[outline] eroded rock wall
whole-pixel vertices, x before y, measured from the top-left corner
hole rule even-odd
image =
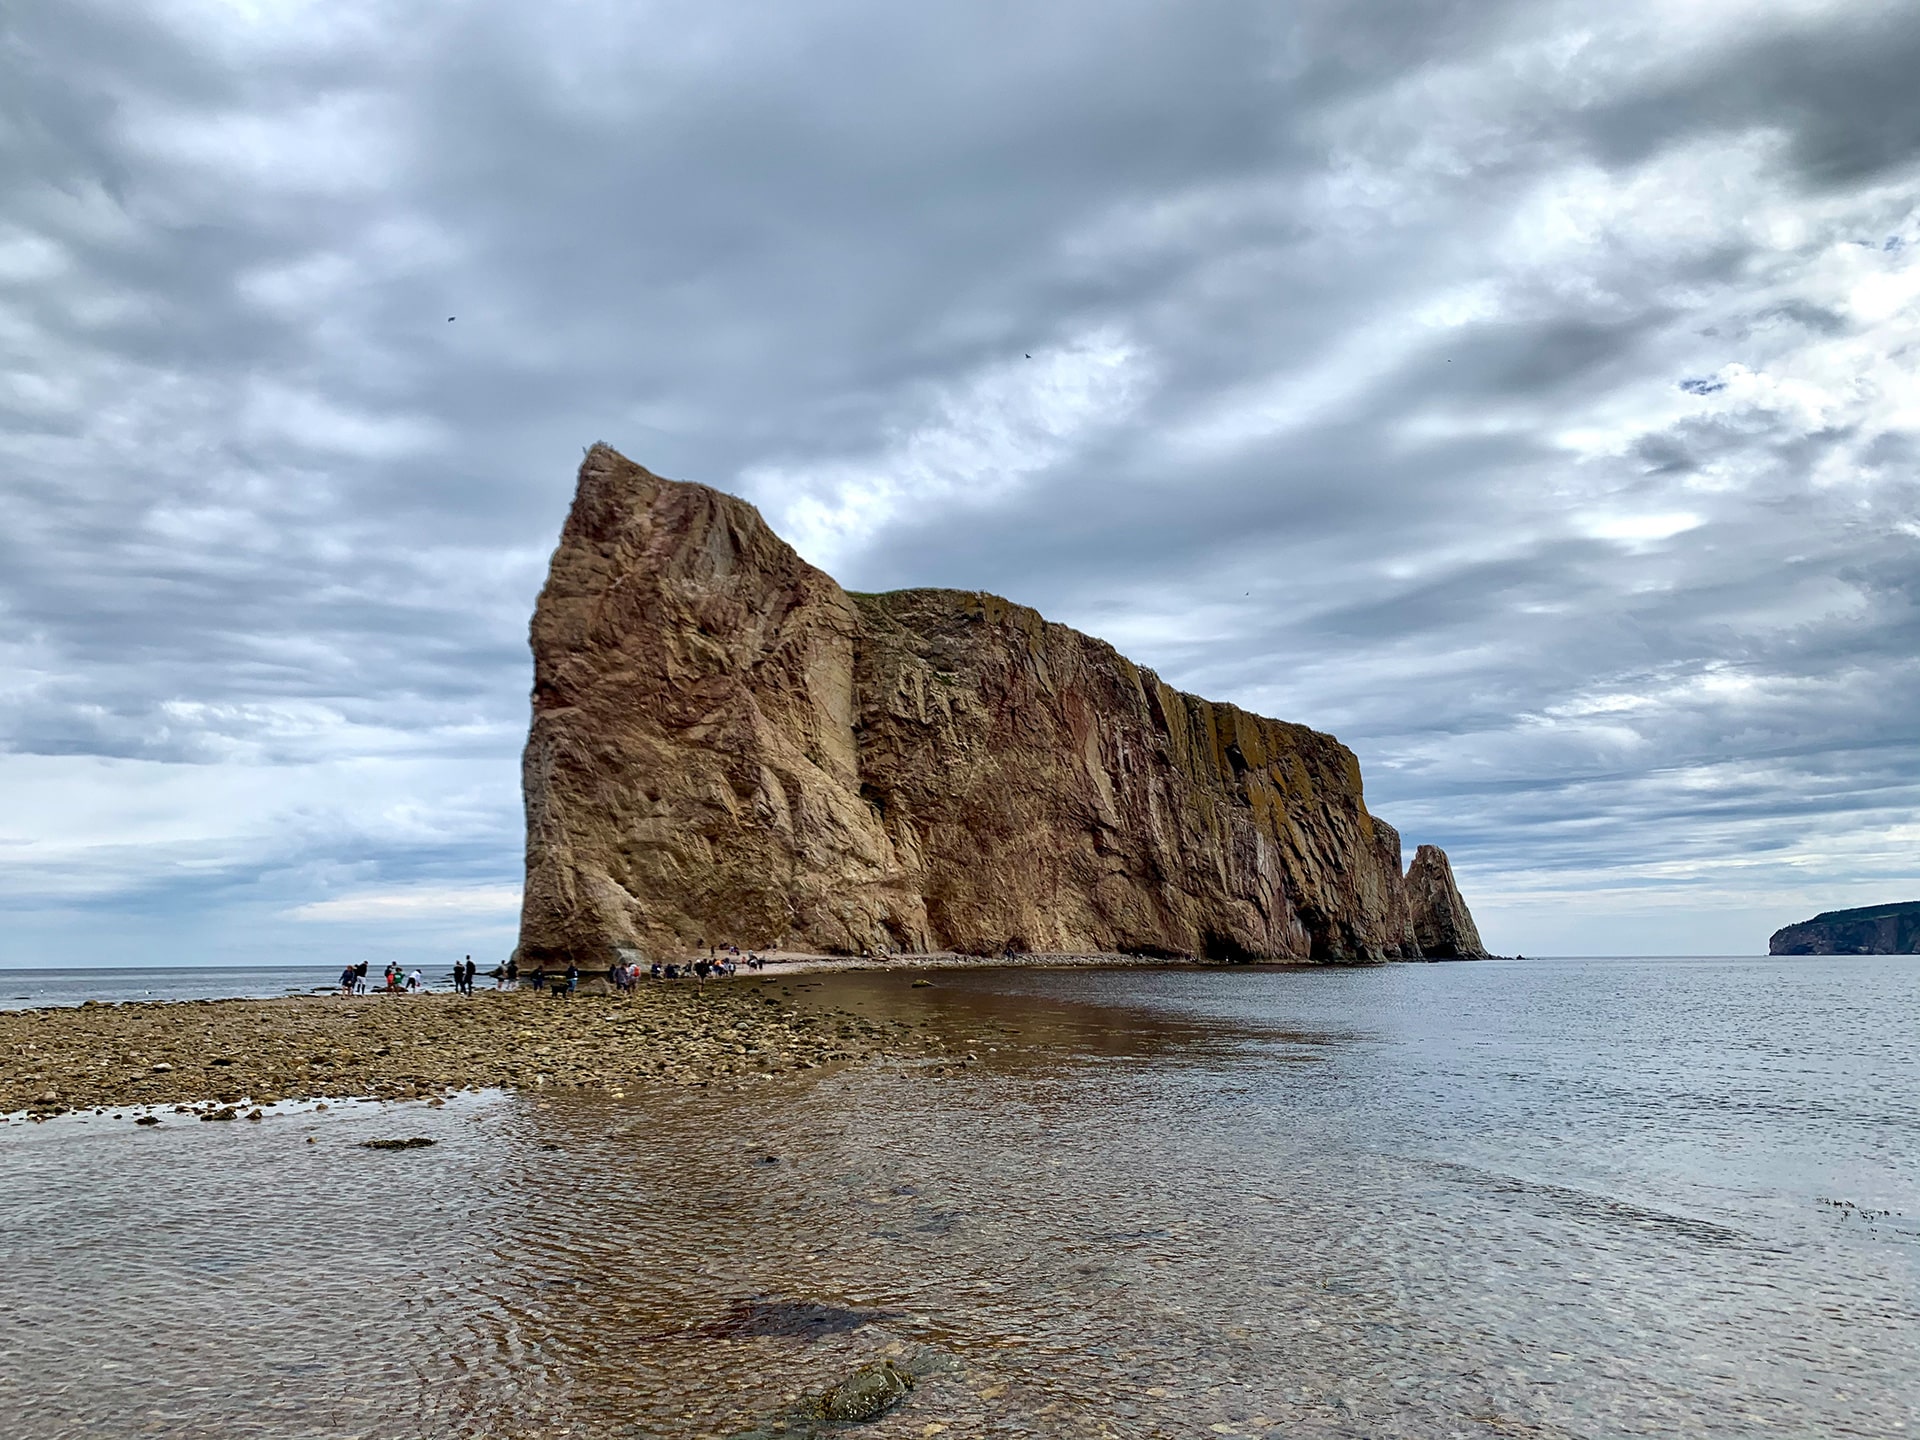
[[[1420,845],[1406,877],[1406,891],[1414,934],[1421,955],[1430,959],[1484,959],[1488,954],[1482,943],[1476,925],[1456,885],[1450,862],[1444,851],[1433,845]]]
[[[1396,831],[1366,812],[1356,757],[1331,736],[1180,693],[1102,643],[990,594],[929,590],[854,597],[796,555],[745,502],[704,487],[664,480],[599,445],[582,464],[579,489],[533,621],[534,717],[523,766],[528,827],[522,963],[604,965],[617,948],[671,955],[711,941],[814,950],[1116,951],[1261,959],[1376,960],[1421,954]]]
[[[1920,954],[1920,900],[1822,913],[1809,920],[1784,927],[1770,937],[1769,954],[1783,955]]]

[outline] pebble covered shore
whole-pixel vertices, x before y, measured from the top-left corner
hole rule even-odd
[[[631,996],[583,990],[571,1000],[525,990],[459,996],[449,993],[112,1004],[0,1013],[0,1114],[48,1115],[104,1107],[190,1106],[245,1115],[254,1107],[294,1099],[420,1099],[466,1089],[559,1087],[619,1090],[626,1085],[735,1083],[836,1062],[927,1054],[928,1042],[906,1027],[839,1012],[795,1009],[777,981],[738,977],[700,987],[682,982],[642,982]]]

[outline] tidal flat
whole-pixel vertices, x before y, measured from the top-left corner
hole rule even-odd
[[[738,976],[713,983],[644,982],[629,994],[584,989],[570,998],[526,988],[461,996],[446,992],[84,1005],[0,1013],[0,1114],[32,1119],[74,1111],[183,1106],[212,1111],[265,1107],[286,1099],[416,1099],[465,1090],[587,1088],[614,1091],[645,1084],[727,1084],[879,1056],[925,1053],[927,1047],[910,1027],[889,1020],[792,1008],[783,982]]]
[[[867,1058],[707,1083],[545,1085],[408,1100],[272,1108],[258,1124],[118,1123],[89,1111],[0,1129],[0,1430],[11,1437],[434,1436],[566,1440],[976,1437],[1546,1437],[1550,1440],[1905,1433],[1920,1419],[1920,1074],[1901,1019],[1920,1006],[1920,971],[1899,962],[1746,961],[1515,962],[1345,970],[999,970],[812,975],[770,987],[802,1035],[836,1022],[878,1032]],[[885,1387],[875,1419],[829,1420],[831,1396]]]

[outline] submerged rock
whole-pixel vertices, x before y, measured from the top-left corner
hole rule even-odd
[[[915,1386],[913,1375],[888,1358],[863,1367],[828,1391],[821,1399],[820,1413],[823,1419],[836,1422],[859,1422],[875,1419],[898,1405]]]
[[[397,1151],[428,1147],[437,1144],[436,1140],[424,1137],[410,1137],[408,1138],[395,1138],[377,1139],[361,1142],[361,1148],[385,1151]]]
[[[601,970],[620,952],[680,954],[723,936],[747,945],[835,953],[950,949],[973,954],[1126,952],[1173,957],[1362,961],[1420,956],[1396,831],[1367,812],[1356,756],[1331,736],[1180,692],[1102,643],[989,593],[922,589],[854,596],[795,554],[747,503],[702,486],[664,480],[601,445],[584,459],[576,495],[532,623],[533,719],[522,767],[528,835],[520,967]]]
[[[748,1430],[735,1433],[729,1440],[816,1440],[842,1432],[842,1428],[875,1420],[895,1409],[915,1388],[918,1378],[948,1367],[946,1359],[924,1352],[902,1364],[886,1357],[863,1366],[822,1393],[774,1416]]]

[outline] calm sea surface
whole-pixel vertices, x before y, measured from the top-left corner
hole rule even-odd
[[[765,982],[769,999],[887,1013],[946,1032],[979,1056],[965,1074],[900,1063],[725,1091],[469,1098],[447,1105],[302,1107],[253,1125],[68,1118],[0,1130],[0,1432],[10,1436],[770,1436],[800,1396],[885,1353],[925,1375],[902,1409],[849,1435],[1544,1437],[1898,1435],[1920,1426],[1920,959],[1544,960],[1337,970],[988,971],[796,977]],[[436,1147],[383,1154],[356,1142],[417,1134]]]
[[[25,968],[0,970],[0,1010],[78,1005],[88,1000],[107,1002],[241,998],[268,998],[336,988],[342,966],[320,967],[310,965],[289,967],[110,967],[79,969]],[[451,988],[451,962],[444,966],[422,967],[423,984],[435,989]],[[379,985],[379,968],[374,966],[369,977],[372,984]]]

